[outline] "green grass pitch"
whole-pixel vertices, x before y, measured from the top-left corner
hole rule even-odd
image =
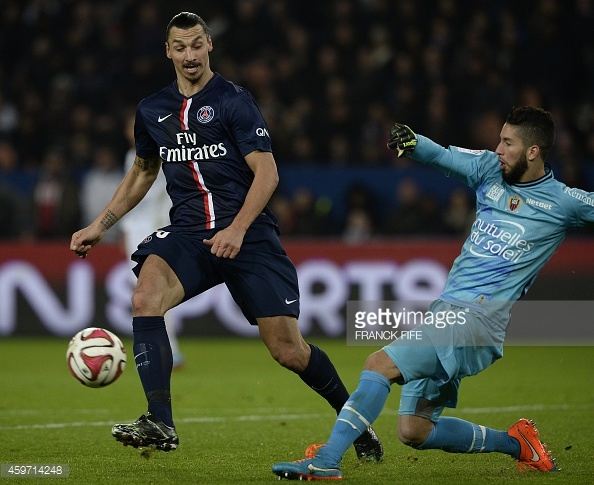
[[[114,483],[119,484],[256,484],[277,482],[270,469],[275,462],[299,459],[309,444],[326,440],[335,417],[323,399],[310,390],[295,375],[274,363],[260,340],[216,340],[182,339],[181,346],[187,360],[187,366],[173,374],[172,397],[180,447],[171,453],[156,452],[151,454],[115,443],[110,433],[112,423],[132,421],[145,411],[144,398],[131,355],[131,341],[123,340],[128,349],[128,367],[118,382],[103,389],[89,389],[78,383],[68,372],[65,361],[67,339],[8,339],[0,339],[0,464],[69,464],[69,478],[60,479],[78,484]],[[384,463],[359,465],[352,447],[342,461],[343,483],[356,484],[549,484],[594,484],[594,347],[509,347],[503,358],[481,374],[463,381],[458,408],[445,413],[503,430],[522,416],[533,419],[563,470],[559,473],[518,472],[512,459],[501,454],[461,455],[436,451],[419,451],[403,446],[395,435],[400,388],[394,385],[383,413],[373,425],[385,445]],[[355,389],[365,358],[375,347],[349,347],[341,340],[315,340],[331,357],[350,390]],[[0,478],[0,483],[45,483],[59,479]]]

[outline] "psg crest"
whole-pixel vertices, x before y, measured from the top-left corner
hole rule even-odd
[[[207,123],[211,121],[214,117],[214,109],[210,106],[202,106],[198,111],[197,116],[197,120],[201,123]]]

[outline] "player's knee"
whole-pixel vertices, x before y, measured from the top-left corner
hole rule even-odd
[[[294,349],[286,348],[282,348],[271,351],[271,355],[275,361],[279,363],[283,367],[293,370],[296,366],[298,359],[297,354]]]
[[[416,448],[425,442],[426,438],[422,437],[418,431],[410,429],[398,429],[398,437],[401,442],[406,445],[411,447]]]
[[[270,348],[270,353],[274,360],[278,362],[281,366],[296,372],[301,372],[306,368],[308,361],[306,353],[297,345],[284,344],[286,345],[277,345]]]
[[[137,316],[156,315],[160,314],[160,308],[157,300],[160,300],[152,296],[145,291],[141,288],[137,288],[134,292],[132,296],[132,307],[133,315]]]
[[[365,362],[365,369],[377,372],[381,372],[381,370],[383,370],[382,360],[379,355],[378,352],[375,352],[368,356]]]
[[[401,442],[406,445],[417,449],[420,446],[426,441],[433,426],[433,424],[428,421],[421,426],[417,422],[406,419],[406,417],[401,417],[405,419],[400,419],[398,425],[398,437]]]
[[[391,383],[401,383],[402,376],[399,370],[394,363],[383,350],[373,352],[366,360],[364,368],[367,370],[373,371],[381,374],[385,377],[390,380]]]

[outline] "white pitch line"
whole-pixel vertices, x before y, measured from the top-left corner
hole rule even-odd
[[[109,414],[113,413],[113,409],[101,408],[94,409],[67,409],[51,410],[52,415],[57,415],[64,414],[71,416],[74,414]],[[0,411],[0,416],[9,415],[44,415],[48,414],[47,409],[4,409]],[[294,408],[278,407],[273,408],[269,407],[260,407],[251,409],[255,414],[284,413],[290,413]],[[190,408],[176,407],[175,409],[177,414],[191,414],[196,412],[196,408]],[[224,408],[223,411],[230,414],[235,413],[239,413],[245,410],[245,408]],[[203,408],[200,412],[207,413],[221,411],[221,408]]]
[[[328,418],[328,414],[316,413],[310,414],[279,414],[228,416],[209,416],[180,418],[176,419],[176,423],[209,423],[232,422],[263,421],[286,420],[302,420]],[[594,406],[590,405],[552,405],[537,404],[533,405],[495,407],[463,408],[459,408],[455,410],[459,414],[505,413],[530,412],[533,411],[548,411],[559,410],[568,411],[590,409]],[[112,426],[115,421],[99,421],[89,422],[77,421],[75,422],[35,424],[28,425],[0,426],[0,431],[8,431],[38,429],[55,429],[73,427],[83,427]],[[398,410],[388,409],[384,409],[382,413],[390,415],[396,415]]]
[[[463,414],[473,414],[506,413],[521,412],[544,411],[564,410],[566,411],[592,409],[594,405],[567,405],[563,404],[557,405],[552,405],[536,404],[534,405],[503,406],[501,407],[479,407],[475,408],[467,407],[450,409],[450,413]],[[382,413],[393,415],[397,415],[399,411],[391,409],[384,409]]]
[[[0,431],[26,430],[33,429],[51,429],[71,427],[96,426],[113,426],[113,422],[109,421],[97,421],[95,422],[81,422],[59,423],[34,424],[30,425],[26,425],[6,426],[0,427]]]
[[[54,415],[59,414],[66,414],[70,416],[74,414],[100,414],[111,413],[112,411],[108,409],[102,408],[100,409],[67,409],[53,410],[50,412]],[[7,410],[0,410],[0,416],[7,415],[36,415],[47,414],[49,411],[42,409],[11,409]]]
[[[318,413],[316,414],[292,414],[270,415],[249,415],[229,417],[220,416],[220,417],[213,416],[183,418],[175,419],[176,423],[207,423],[230,422],[261,421],[284,420],[319,419],[329,415]],[[72,427],[97,426],[113,426],[114,421],[98,421],[94,422],[78,422],[56,423],[36,424],[28,425],[0,426],[0,431],[9,431],[33,429],[51,429]]]
[[[563,404],[559,405],[539,405],[517,406],[495,407],[473,408],[460,408],[457,410],[461,413],[473,414],[488,413],[501,413],[527,411],[540,411],[563,410],[567,411],[574,410],[583,410],[592,408],[592,405],[566,405]]]

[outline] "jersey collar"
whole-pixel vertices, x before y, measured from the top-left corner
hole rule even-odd
[[[177,93],[181,98],[187,99],[197,97],[202,95],[210,91],[213,87],[220,76],[217,72],[213,72],[213,76],[206,84],[201,90],[191,96],[185,96],[179,91],[178,84],[177,80],[173,81],[172,87]]]
[[[527,182],[521,182],[515,183],[510,185],[517,187],[523,187],[521,188],[532,187],[538,185],[546,181],[546,180],[553,179],[554,175],[551,166],[547,163],[545,163],[544,166],[545,171],[545,175],[535,180]]]

